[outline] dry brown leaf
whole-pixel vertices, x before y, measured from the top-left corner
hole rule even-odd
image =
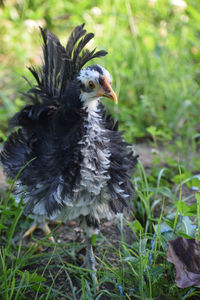
[[[193,239],[186,239],[182,237],[177,238],[177,239],[169,241],[168,244],[167,260],[175,265],[176,271],[176,277],[175,281],[178,287],[183,288],[189,287],[194,285],[200,287],[200,242]]]

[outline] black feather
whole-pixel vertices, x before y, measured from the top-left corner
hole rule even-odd
[[[86,45],[94,36],[94,34],[93,33],[89,33],[85,35],[79,43],[77,47],[76,48],[75,50],[74,48],[73,57],[73,63],[76,67],[77,59],[83,49]],[[81,67],[77,66],[78,68],[77,72],[78,71],[79,73],[80,69],[79,68]]]
[[[104,50],[95,52],[95,49],[91,51],[83,49],[90,40],[94,37],[93,33],[86,34],[86,30],[83,29],[84,23],[74,29],[69,38],[66,48],[62,46],[58,38],[53,34],[47,30],[40,28],[43,44],[43,65],[41,68],[27,67],[32,74],[36,81],[34,89],[31,84],[31,88],[25,95],[35,104],[39,102],[39,98],[41,102],[52,101],[50,102],[60,101],[68,88],[69,85],[77,75],[85,64],[94,58],[103,56],[107,54]],[[79,40],[78,46],[76,45]]]

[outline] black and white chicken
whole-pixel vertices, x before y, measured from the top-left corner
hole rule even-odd
[[[77,218],[86,235],[88,243],[87,250],[87,264],[90,269],[95,270],[95,261],[91,241],[91,236],[97,233],[100,220],[113,218],[116,214],[122,212],[124,207],[129,207],[133,194],[133,188],[131,178],[137,159],[130,145],[123,140],[122,133],[118,131],[118,127],[110,115],[106,114],[105,108],[101,103],[101,97],[107,97],[117,102],[117,97],[112,88],[112,77],[106,69],[99,65],[88,66],[82,69],[85,64],[92,59],[106,55],[107,51],[84,50],[85,45],[93,38],[94,34],[87,34],[83,24],[74,29],[65,48],[63,47],[56,36],[48,31],[41,29],[43,41],[43,66],[37,69],[33,67],[29,68],[36,81],[35,85],[31,87],[25,95],[33,103],[26,106],[12,118],[11,123],[16,128],[8,138],[0,155],[1,162],[8,177],[14,179],[19,172],[21,172],[16,182],[15,195],[18,202],[23,194],[23,201],[26,205],[25,212],[35,214],[35,221],[32,227],[26,234],[30,234],[38,226],[43,228],[47,235],[50,231],[45,221],[47,218],[54,219],[61,215],[65,219],[69,220]]]

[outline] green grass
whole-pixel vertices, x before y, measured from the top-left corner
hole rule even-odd
[[[90,276],[90,271],[79,266],[76,255],[84,245],[77,243],[59,243],[53,245],[44,238],[39,240],[32,235],[32,239],[35,243],[28,247],[21,238],[25,229],[31,221],[24,226],[23,207],[20,203],[17,208],[10,193],[2,201],[0,207],[0,224],[1,236],[0,241],[1,245],[0,258],[0,299],[33,299],[70,299],[176,299],[188,299],[199,293],[199,288],[189,288],[180,290],[175,284],[175,272],[173,266],[166,261],[167,242],[177,236],[194,237],[199,235],[199,228],[195,230],[192,224],[197,224],[199,197],[197,193],[197,203],[187,207],[181,198],[181,192],[170,198],[173,202],[173,210],[170,215],[164,213],[164,192],[169,197],[164,186],[162,186],[162,171],[159,175],[155,189],[150,186],[147,176],[141,164],[139,164],[137,181],[135,185],[138,192],[138,197],[133,204],[138,207],[134,210],[134,221],[128,221],[121,216],[118,222],[118,226],[121,236],[117,245],[112,244],[109,240],[101,235],[95,242],[97,259],[99,265],[97,273],[99,290],[93,285]],[[160,206],[160,212],[156,217],[154,213],[155,203],[163,202]],[[128,243],[125,231],[129,228],[128,234],[135,236]],[[43,245],[43,251],[36,251]],[[59,238],[58,233],[54,232],[55,237]],[[111,252],[115,260],[111,259]],[[120,289],[122,294],[125,296],[120,295]]]
[[[98,267],[99,290],[95,290],[91,282],[89,271],[80,267],[75,256],[83,245],[76,243],[57,243],[56,248],[46,239],[31,238],[38,246],[27,248],[22,238],[23,233],[31,223],[31,218],[24,218],[22,205],[16,206],[12,194],[12,185],[10,192],[2,192],[0,207],[0,299],[91,299],[195,299],[200,290],[196,288],[178,289],[175,283],[175,271],[173,265],[166,261],[167,241],[178,236],[196,237],[198,240],[200,235],[199,210],[200,205],[199,194],[199,180],[193,177],[200,170],[199,145],[199,90],[200,45],[199,40],[200,4],[198,0],[185,1],[187,5],[186,9],[181,11],[167,0],[158,1],[153,5],[149,0],[105,0],[92,2],[88,0],[66,1],[3,1],[0,8],[0,141],[4,141],[9,131],[7,127],[9,118],[24,105],[25,100],[19,93],[28,89],[27,83],[20,77],[24,75],[33,81],[25,66],[39,65],[41,53],[38,26],[42,25],[47,27],[60,37],[64,44],[73,27],[85,21],[87,30],[96,33],[94,44],[99,49],[106,49],[110,55],[97,61],[108,69],[113,77],[113,86],[118,95],[120,106],[114,107],[105,100],[105,104],[120,123],[120,128],[125,131],[125,138],[130,142],[139,143],[146,142],[157,151],[163,148],[163,155],[155,154],[152,166],[146,170],[139,164],[133,179],[136,189],[136,196],[133,200],[133,221],[120,219],[118,226],[121,234],[118,245],[114,245],[102,235],[96,241]],[[128,242],[125,233],[126,229],[135,238]],[[110,252],[115,257],[114,264],[110,258]],[[196,197],[192,189],[194,185],[197,189]],[[41,245],[45,251],[36,252]],[[192,224],[198,225],[197,230],[193,229]],[[55,236],[59,239],[58,231],[54,231]]]

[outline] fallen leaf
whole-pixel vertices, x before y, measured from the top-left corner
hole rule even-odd
[[[178,287],[183,288],[189,287],[194,285],[200,287],[200,242],[193,239],[186,239],[182,237],[177,238],[177,239],[169,241],[168,244],[167,260],[175,265],[176,271],[176,277],[175,281]]]

